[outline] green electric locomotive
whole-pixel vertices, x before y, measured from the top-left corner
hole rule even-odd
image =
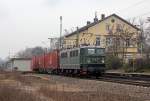
[[[60,53],[60,68],[62,73],[72,74],[89,75],[99,76],[100,75],[103,73],[104,73],[105,69],[105,50],[106,49],[95,46],[95,47],[88,46],[83,46],[85,47],[80,47],[71,49],[61,50]]]

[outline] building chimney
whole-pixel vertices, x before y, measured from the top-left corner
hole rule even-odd
[[[94,22],[98,22],[97,13],[96,11],[95,14]]]
[[[91,24],[91,22],[89,21],[87,21],[87,25]]]
[[[101,14],[101,19],[102,21],[105,17],[105,14]]]

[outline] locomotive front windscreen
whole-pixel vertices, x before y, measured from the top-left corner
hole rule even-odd
[[[103,48],[85,48],[87,49],[82,49],[81,52],[81,62],[84,64],[103,64],[105,61],[104,57],[105,51]]]
[[[97,55],[103,55],[105,51],[106,50],[102,49],[98,48],[99,49],[87,49],[87,51],[88,55],[92,55],[96,54]]]

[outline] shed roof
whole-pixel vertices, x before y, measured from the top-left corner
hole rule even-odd
[[[31,60],[31,58],[11,58],[10,61],[19,60]]]

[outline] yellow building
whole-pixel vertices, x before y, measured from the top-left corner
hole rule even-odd
[[[106,52],[114,54],[119,54],[123,53],[127,54],[125,56],[129,58],[133,58],[138,52],[137,42],[137,38],[140,30],[135,26],[131,24],[122,18],[115,14],[105,17],[104,13],[103,15],[102,13],[100,21],[95,14],[94,22],[92,22],[92,23],[88,21],[86,25],[86,26],[79,28],[78,27],[76,31],[69,34],[64,37],[63,48],[70,48],[84,46],[99,46],[105,48],[106,48]]]

